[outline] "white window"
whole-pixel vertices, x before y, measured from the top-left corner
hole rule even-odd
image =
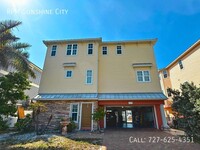
[[[88,55],[92,55],[93,53],[93,44],[88,44]]]
[[[122,47],[121,46],[117,46],[116,50],[117,54],[122,54]]]
[[[57,47],[58,46],[54,45],[53,44],[51,52],[51,56],[55,56],[56,55],[56,51]]]
[[[150,82],[150,72],[145,70],[146,71],[137,71],[137,81],[140,82]]]
[[[103,46],[102,49],[102,55],[107,55],[107,46]]]
[[[93,70],[87,70],[86,75],[86,84],[92,84],[92,75],[93,77],[92,73],[93,74],[92,71]]]
[[[68,44],[67,47],[67,55],[76,55],[77,53],[77,44]]]
[[[163,73],[163,77],[165,78],[169,77],[168,76],[167,70],[164,70]]]
[[[183,68],[182,60],[179,60],[178,62],[180,69],[184,69]]]
[[[71,108],[69,109],[71,109],[71,113],[70,116],[72,120],[73,121],[77,123],[78,121],[78,115],[79,109],[79,105],[74,103],[75,104],[71,104]]]
[[[73,73],[72,70],[67,70],[66,73],[66,78],[71,78]]]

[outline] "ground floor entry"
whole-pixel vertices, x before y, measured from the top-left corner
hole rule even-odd
[[[92,115],[92,103],[82,103],[82,109],[81,116],[82,114],[81,121],[81,129],[84,130],[91,130]]]
[[[110,106],[106,107],[106,128],[156,128],[156,121],[154,111],[154,107],[152,106],[136,106],[132,107],[128,106],[112,107],[108,107]]]

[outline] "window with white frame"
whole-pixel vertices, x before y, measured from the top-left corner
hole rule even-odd
[[[107,55],[107,46],[103,46],[102,49],[102,55]]]
[[[118,45],[116,48],[116,53],[118,54],[122,54],[122,46]]]
[[[57,45],[53,45],[51,51],[51,56],[55,56],[56,55]]]
[[[164,70],[163,73],[163,77],[166,78],[168,77],[168,73],[167,70]]]
[[[93,75],[92,70],[87,70],[86,75],[86,84],[92,84],[92,77]]]
[[[66,76],[64,77],[68,78],[71,78],[73,73],[72,70],[66,70]]]
[[[75,104],[71,104],[71,114],[70,114],[72,121],[77,122],[78,122],[78,115],[79,107],[78,106],[80,105],[73,103]]]
[[[88,55],[92,55],[93,53],[93,44],[88,44]]]
[[[137,71],[137,81],[140,82],[150,82],[150,72],[147,70],[143,71]]]
[[[76,55],[77,53],[77,44],[68,44],[67,47],[67,55]]]

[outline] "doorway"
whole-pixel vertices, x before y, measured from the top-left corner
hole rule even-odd
[[[91,126],[92,116],[92,103],[82,103],[82,109],[81,124],[81,130],[91,130]]]
[[[114,127],[123,128],[156,128],[155,118],[154,113],[153,106],[141,106],[129,107],[123,106],[121,107],[106,107],[106,127],[111,128],[116,128]]]

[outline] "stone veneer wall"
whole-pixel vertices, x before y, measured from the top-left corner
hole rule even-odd
[[[48,128],[50,130],[59,130],[60,128],[60,122],[62,118],[67,118],[68,121],[70,121],[70,104],[73,103],[79,103],[79,113],[78,122],[80,122],[80,107],[81,102],[93,102],[93,109],[95,110],[98,106],[98,102],[96,101],[76,101],[62,100],[46,101],[44,100],[39,102],[43,102],[47,108],[47,111],[45,112],[40,113],[39,118],[39,124],[43,126],[47,124],[48,122],[48,120],[52,113],[53,116],[52,119]],[[97,123],[95,122],[93,122],[93,128],[94,130],[97,129]],[[77,130],[79,127],[77,123],[77,125]]]

